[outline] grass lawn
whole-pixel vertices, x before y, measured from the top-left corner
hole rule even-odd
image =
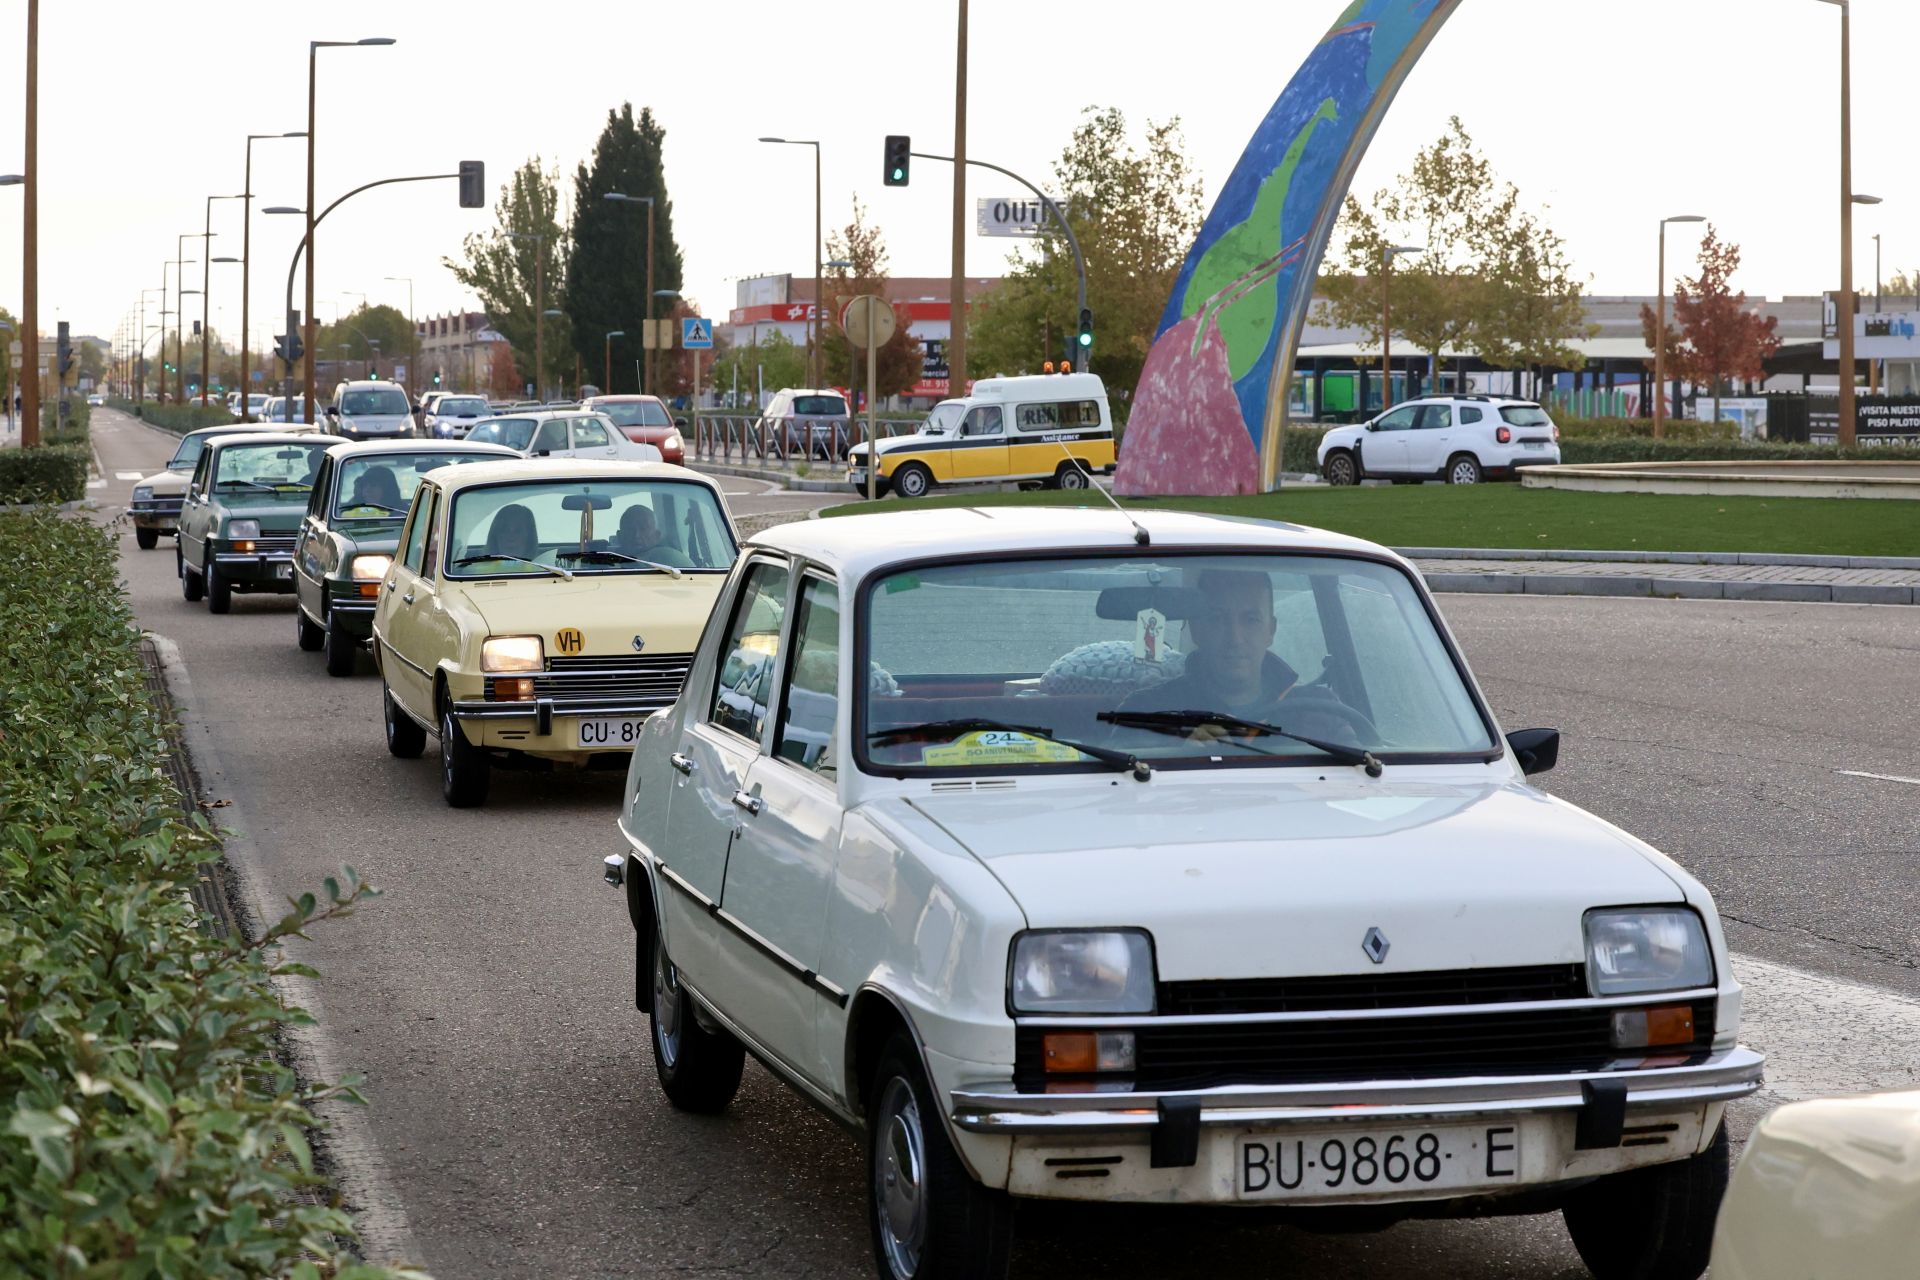
[[[1516,484],[1431,485],[1346,488],[1300,487],[1262,495],[1122,500],[1128,506],[1190,510],[1294,522],[1358,536],[1390,546],[1755,552],[1920,556],[1920,502],[1894,500],[1621,494],[1525,489]],[[1088,506],[1089,495],[1035,491],[939,493],[913,506],[1051,505]],[[892,499],[873,504],[853,503],[823,511],[827,516],[900,509],[908,505]]]

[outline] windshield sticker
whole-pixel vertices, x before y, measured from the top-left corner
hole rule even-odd
[[[1081,753],[1073,748],[1015,732],[999,731],[982,731],[967,734],[951,743],[923,748],[921,763],[930,766],[965,766],[1016,763],[1040,763],[1073,762],[1081,759]]]
[[[1150,608],[1139,611],[1136,617],[1136,630],[1133,653],[1136,660],[1154,663],[1161,663],[1165,648],[1165,615],[1157,610]]]

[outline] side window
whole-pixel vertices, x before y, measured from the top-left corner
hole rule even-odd
[[[1447,405],[1426,405],[1421,408],[1420,428],[1428,430],[1450,428],[1453,424],[1452,407]]]
[[[575,448],[604,447],[609,444],[607,434],[601,423],[596,418],[573,418],[573,444]]]
[[[432,486],[422,485],[415,499],[403,547],[402,563],[417,574],[422,566],[428,524],[430,519],[431,502],[435,491]]]
[[[530,445],[530,451],[536,454],[543,452],[564,452],[568,447],[566,421],[561,419],[550,419],[541,424]]]
[[[201,454],[190,484],[190,496],[199,497],[205,492],[208,481],[210,461],[213,455],[213,450],[206,450]]]
[[[426,536],[424,555],[420,571],[424,577],[432,578],[435,564],[439,560],[440,541],[439,532],[437,528],[438,519],[439,492],[436,488],[431,496],[432,506],[425,512]]]
[[[836,774],[839,636],[839,600],[834,582],[811,576],[803,579],[792,636],[791,666],[784,693],[773,752],[779,757],[831,779]]]
[[[767,719],[767,703],[778,658],[790,570],[784,563],[760,562],[749,567],[720,649],[720,665],[709,713],[710,722],[759,742]]]
[[[1000,407],[992,405],[976,406],[968,413],[962,434],[969,437],[984,436],[1000,436],[1003,431],[1002,415]]]
[[[315,479],[309,503],[308,518],[323,519],[328,508],[328,496],[335,469],[333,460],[329,458],[323,461],[319,472]]]
[[[1410,429],[1414,426],[1418,410],[1417,406],[1406,406],[1389,412],[1377,421],[1375,429],[1381,431],[1400,431]]]
[[[1483,413],[1481,409],[1471,406],[1461,406],[1460,411],[1460,421],[1462,425],[1469,425],[1478,423],[1483,420]]]

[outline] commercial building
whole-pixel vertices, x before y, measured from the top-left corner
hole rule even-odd
[[[487,316],[483,312],[469,311],[423,318],[417,324],[421,368],[418,375],[421,388],[432,389],[434,373],[440,373],[442,389],[484,393],[488,391],[494,351],[507,345],[507,339],[489,325]]]

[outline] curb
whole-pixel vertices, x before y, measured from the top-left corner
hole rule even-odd
[[[360,1252],[367,1261],[388,1265],[418,1262],[422,1256],[372,1131],[368,1108],[342,1098],[316,1105],[314,1114],[326,1126],[318,1141],[331,1162],[335,1184],[360,1233]],[[189,767],[202,792],[223,790],[228,774],[218,754],[213,727],[198,709],[191,680],[177,645],[167,637],[148,631],[178,721]],[[346,1075],[328,1031],[318,982],[295,974],[271,979],[283,1004],[305,1010],[315,1021],[311,1024],[282,1026],[281,1036],[296,1069],[305,1079],[337,1082]],[[237,804],[223,809],[218,823],[226,864],[233,876],[250,931],[283,915],[264,873],[264,860]],[[291,954],[300,944],[296,939],[286,948]]]
[[[1871,569],[1920,569],[1920,557],[1886,557],[1774,553],[1607,550],[1554,550],[1519,548],[1395,547],[1394,552],[1410,559],[1598,562],[1615,563],[1666,563]]]
[[[1422,574],[1430,590],[1439,593],[1662,598],[1890,605],[1920,605],[1920,589],[1912,586],[1670,579],[1649,577],[1585,575],[1544,575],[1440,572]]]

